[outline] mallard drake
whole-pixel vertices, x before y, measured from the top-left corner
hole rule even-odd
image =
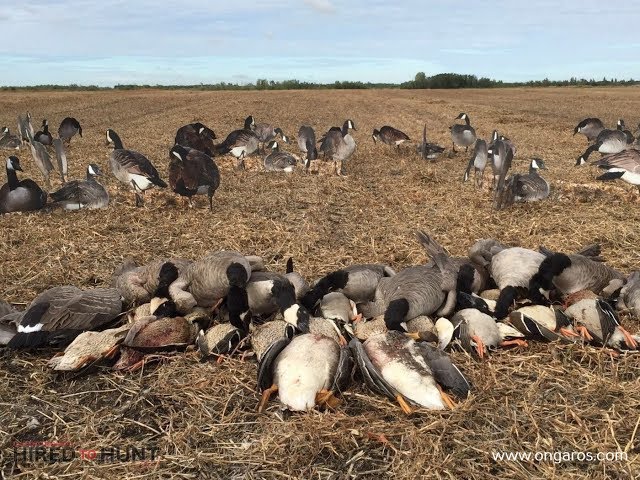
[[[135,195],[137,207],[142,205],[144,192],[155,185],[161,188],[166,188],[167,184],[161,179],[157,170],[149,160],[142,154],[132,150],[124,149],[122,141],[115,131],[111,129],[106,129],[106,135],[107,145],[113,144],[114,149],[111,153],[109,159],[110,164],[113,174],[118,180],[132,189]]]
[[[22,171],[19,159],[15,156],[11,156],[7,158],[6,166],[7,182],[0,189],[0,214],[22,211],[29,211],[40,210],[45,206],[47,198],[47,193],[42,190],[33,180],[29,179],[18,180],[16,171]]]
[[[77,134],[82,138],[82,128],[78,120],[72,117],[65,117],[62,121],[58,129],[58,134],[60,138],[66,143],[70,142],[71,138]]]
[[[405,142],[410,140],[409,136],[405,133],[391,126],[386,125],[382,127],[381,126],[380,130],[376,129],[373,130],[372,137],[375,144],[378,140],[390,146],[395,146],[399,152],[400,145]]]
[[[319,150],[327,157],[334,161],[335,171],[336,175],[344,175],[344,163],[354,154],[356,147],[355,141],[349,132],[350,129],[356,130],[355,125],[352,120],[346,120],[341,129],[336,130],[335,128],[330,129],[323,137],[320,141],[321,143]]]
[[[416,151],[424,160],[430,159],[434,159],[438,157],[446,149],[434,143],[429,143],[427,140],[426,129],[426,125],[425,123],[423,130],[422,142],[416,147]]]
[[[217,138],[213,130],[198,121],[181,127],[177,130],[174,143],[181,146],[197,150],[211,157],[215,154],[215,147],[213,141]]]
[[[597,138],[601,131],[605,129],[603,122],[598,118],[586,118],[578,123],[578,124],[574,129],[573,135],[579,133],[583,134],[587,138],[587,142],[593,141]]]
[[[5,149],[14,149],[18,150],[22,143],[19,137],[15,135],[11,135],[9,127],[2,127],[1,131],[0,140],[0,148]]]
[[[579,336],[575,331],[573,327],[573,323],[569,317],[560,310],[541,305],[530,305],[521,307],[511,312],[509,318],[509,322],[528,339],[545,342],[552,341],[560,341],[563,343],[574,343]]]
[[[102,172],[96,164],[88,164],[86,175],[86,180],[73,180],[64,184],[62,188],[50,194],[53,206],[60,207],[66,210],[78,210],[83,208],[92,209],[107,208],[109,201],[109,195],[105,188],[96,179],[97,176],[101,176]]]
[[[455,145],[465,147],[465,151],[468,151],[469,146],[473,145],[476,140],[476,135],[475,130],[471,125],[469,116],[465,113],[460,113],[456,119],[457,120],[464,120],[466,124],[455,124],[450,127],[452,142],[452,147],[453,153],[456,153]]]
[[[215,192],[218,188],[220,184],[220,173],[216,164],[209,155],[198,150],[176,144],[170,149],[169,182],[172,190],[179,195],[187,197],[189,202],[189,206],[193,208],[192,197],[199,194],[208,195],[210,210],[212,210],[212,199]]]
[[[122,302],[120,294],[116,288],[101,288],[86,290],[82,290],[74,286],[67,285],[48,289],[37,296],[26,310],[18,325],[17,332],[7,346],[14,349],[43,346],[48,344],[57,345],[67,344],[84,331],[101,329],[116,321],[122,310]]]
[[[42,130],[36,132],[34,136],[34,140],[41,143],[43,145],[48,146],[52,145],[53,137],[49,131],[48,122],[45,118],[42,123]]]

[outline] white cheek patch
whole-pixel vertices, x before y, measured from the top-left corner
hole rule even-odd
[[[18,333],[30,333],[40,331],[44,325],[40,323],[32,326],[27,326],[19,325],[17,329]]]
[[[92,175],[96,175],[96,173],[91,165],[88,168],[89,173]]]
[[[202,134],[203,130],[204,132],[204,127],[202,127],[200,128],[198,133],[201,134]]]
[[[299,305],[298,304],[294,304],[286,309],[284,312],[283,316],[285,321],[286,322],[292,325],[297,326],[297,314],[299,309]]]
[[[348,123],[348,127],[352,129],[354,128],[353,125],[353,124],[350,120]]]
[[[531,165],[531,167],[535,169],[539,169],[539,166],[536,160],[532,160]]]
[[[112,141],[111,137],[110,136],[109,132],[107,129],[106,136],[107,141],[111,143]]]
[[[8,158],[6,162],[6,168],[13,171],[14,169],[12,162],[10,158]]]
[[[172,154],[180,160],[182,161],[183,160],[181,156],[177,151],[173,151]]]

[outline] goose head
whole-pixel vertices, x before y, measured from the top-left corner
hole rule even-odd
[[[18,171],[23,171],[20,164],[20,160],[15,156],[9,156],[6,163],[6,168],[7,170]]]

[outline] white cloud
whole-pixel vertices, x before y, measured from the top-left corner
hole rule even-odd
[[[330,14],[335,12],[336,10],[335,8],[329,0],[304,0],[304,3],[313,9],[321,13]]]

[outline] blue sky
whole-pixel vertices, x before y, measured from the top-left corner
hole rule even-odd
[[[600,0],[566,0],[562,2],[547,0],[491,0],[486,2],[438,0],[284,0],[230,1],[182,0],[166,4],[156,0],[107,1],[85,0],[29,0],[0,6],[0,85],[66,84],[73,83],[108,86],[120,83],[179,84],[215,83],[221,81],[240,83],[254,82],[258,78],[332,82],[336,80],[357,80],[379,82],[399,82],[409,80],[420,70],[430,75],[445,72],[469,73],[510,81],[548,78],[593,77],[640,78],[640,65],[635,56],[640,44],[637,34],[640,2],[619,2],[614,7]]]

